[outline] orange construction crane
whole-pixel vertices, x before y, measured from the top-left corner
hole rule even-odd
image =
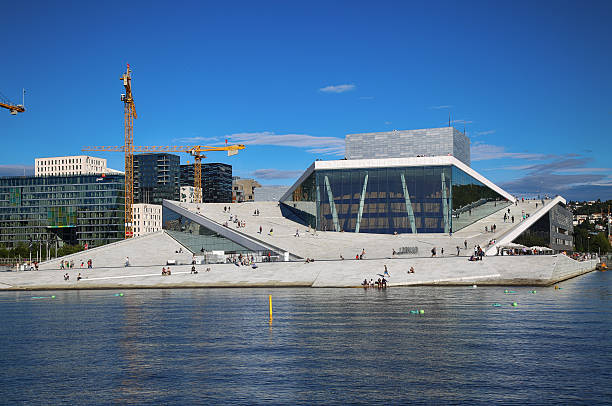
[[[14,104],[0,93],[0,106],[9,110],[11,115],[18,115],[16,114],[25,112],[25,89],[23,89],[23,95],[22,104]]]
[[[124,151],[125,155],[125,233],[125,238],[129,238],[133,237],[133,210],[132,206],[134,202],[133,185],[133,152],[134,148],[133,141],[133,120],[137,118],[131,85],[131,72],[130,65],[127,63],[127,70],[120,78],[123,82],[125,93],[121,95],[121,99],[124,103],[125,139]]]
[[[206,157],[202,152],[213,151],[227,151],[228,156],[236,155],[238,152],[246,147],[242,144],[236,144],[234,145],[226,145],[221,147],[205,146],[200,145],[184,146],[131,146],[132,152],[182,152],[191,154],[194,158],[195,162],[194,169],[194,199],[196,203],[202,203],[201,174],[201,159]],[[115,152],[120,152],[128,150],[125,146],[91,146],[82,148],[82,151]],[[126,181],[127,183],[127,174]]]

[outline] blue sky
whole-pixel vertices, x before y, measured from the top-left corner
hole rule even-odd
[[[36,2],[3,4],[0,20],[5,35],[0,66],[0,93],[19,102],[22,87],[26,88],[26,112],[16,117],[0,110],[0,135],[4,144],[0,156],[0,173],[11,173],[32,165],[35,157],[79,154],[85,145],[122,145],[123,137],[122,83],[118,80],[128,62],[132,66],[134,95],[138,116],[134,129],[135,145],[220,144],[226,139],[246,144],[246,149],[229,158],[221,153],[210,153],[207,161],[232,163],[235,175],[255,178],[263,184],[291,184],[315,159],[341,159],[345,134],[447,126],[449,110],[457,128],[466,128],[472,142],[472,167],[513,193],[559,193],[571,199],[612,198],[612,162],[610,158],[612,111],[612,3],[608,1],[556,2],[286,2]],[[113,168],[123,169],[121,153],[99,153]]]

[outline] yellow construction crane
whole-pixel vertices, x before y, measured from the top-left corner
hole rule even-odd
[[[125,238],[131,238],[133,235],[133,210],[132,206],[134,202],[133,187],[133,152],[134,148],[133,141],[133,120],[137,118],[131,85],[131,72],[130,65],[127,63],[127,70],[120,78],[123,82],[125,93],[121,95],[121,99],[124,103],[125,139],[124,151],[125,155],[125,233]]]
[[[16,114],[25,112],[25,89],[23,89],[23,95],[22,104],[14,104],[0,93],[0,106],[9,110],[11,115],[18,115]]]
[[[131,146],[132,153],[135,152],[181,152],[191,154],[194,158],[195,162],[194,169],[194,199],[196,203],[202,203],[201,174],[201,159],[206,157],[202,152],[217,151],[227,151],[228,156],[236,155],[238,152],[246,147],[242,144],[237,144],[233,145],[226,145],[221,147],[205,146],[200,145],[184,146]],[[115,152],[121,152],[127,149],[125,146],[91,146],[82,148],[82,151]],[[127,174],[126,181],[127,183]]]

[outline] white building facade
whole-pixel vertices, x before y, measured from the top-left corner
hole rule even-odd
[[[194,203],[195,201],[195,188],[192,186],[181,186],[180,189],[180,202],[190,203]]]
[[[80,175],[98,174],[107,173],[107,159],[88,156],[63,156],[61,157],[35,158],[35,177],[46,176],[57,176]]]
[[[133,216],[133,225],[134,237],[140,236],[159,231],[162,229],[162,205],[147,204],[141,203],[143,204],[135,204],[132,206]]]

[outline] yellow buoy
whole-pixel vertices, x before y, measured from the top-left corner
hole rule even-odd
[[[273,296],[269,295],[269,316],[270,322],[271,322],[273,318],[272,313],[272,297]]]

